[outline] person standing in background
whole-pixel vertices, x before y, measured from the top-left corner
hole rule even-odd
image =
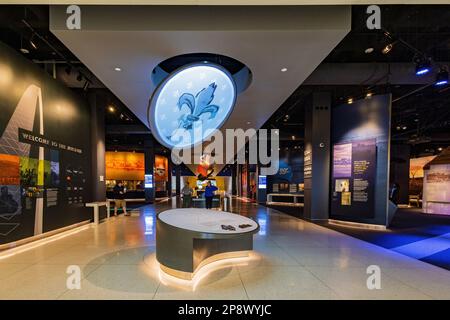
[[[212,186],[211,181],[208,181],[205,190],[205,195],[206,209],[212,209],[212,203],[215,193],[218,189],[216,186]]]
[[[193,189],[189,186],[189,182],[186,182],[186,183],[182,189],[181,191],[182,193],[183,198],[183,202],[182,206],[183,208],[187,208],[191,207],[192,197],[193,193]]]
[[[115,185],[113,189],[114,195],[114,200],[115,204],[114,211],[114,215],[117,216],[117,211],[120,206],[122,208],[125,215],[125,216],[129,216],[129,214],[126,210],[125,193],[126,192],[122,182],[118,181],[116,185]]]

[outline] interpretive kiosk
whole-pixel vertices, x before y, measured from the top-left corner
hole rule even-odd
[[[157,216],[156,237],[156,257],[163,272],[182,279],[190,280],[201,267],[209,263],[222,259],[248,256],[248,251],[253,249],[253,236],[259,229],[258,223],[253,220],[243,216],[226,212],[203,209],[173,209],[162,212]]]

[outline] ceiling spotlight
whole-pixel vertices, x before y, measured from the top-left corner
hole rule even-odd
[[[435,85],[438,86],[442,86],[448,84],[449,78],[449,76],[448,71],[442,68],[441,68],[437,75],[436,76],[436,80]]]
[[[281,69],[281,72],[286,72],[287,71],[287,67],[286,69],[285,67]]]
[[[119,67],[115,67],[114,70],[118,72],[122,71],[123,70]]]
[[[439,146],[438,151],[442,151],[443,149],[444,148],[440,147]]]
[[[368,54],[373,53],[374,49],[373,47],[369,47],[365,49],[365,53]]]
[[[382,53],[385,55],[389,53],[393,48],[395,44],[395,42],[390,42],[392,43],[388,43],[384,48],[383,46]]]
[[[426,74],[431,71],[431,64],[429,59],[423,58],[416,61],[416,75],[420,76]]]
[[[353,98],[348,98],[347,102],[348,104],[352,104],[353,102]]]
[[[112,113],[116,112],[115,111],[115,110],[114,106],[110,105],[108,108],[108,111]]]
[[[28,54],[29,52],[29,50],[23,46],[23,38],[21,35],[20,40],[20,45],[21,45],[19,50],[24,54]]]
[[[407,126],[403,126],[402,129],[405,130],[407,129]]]
[[[34,34],[33,34],[30,39],[29,42],[32,48],[36,50],[38,48],[35,40],[34,39]]]
[[[293,135],[291,136],[292,140],[295,140],[295,135]]]
[[[76,79],[78,80],[76,81],[82,81],[83,77],[81,73],[78,73],[78,75]]]
[[[371,93],[373,92],[367,92],[366,94],[366,98],[371,98],[373,94]]]

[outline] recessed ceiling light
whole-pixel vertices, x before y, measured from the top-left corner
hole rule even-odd
[[[348,104],[352,104],[353,102],[353,98],[348,98],[347,102]]]
[[[368,54],[372,53],[374,50],[374,48],[373,47],[369,47],[365,49],[365,53]]]
[[[285,67],[281,69],[281,72],[286,72],[287,71],[287,67],[286,69]]]
[[[114,70],[118,72],[122,71],[123,70],[119,67],[115,67]]]
[[[20,51],[24,54],[28,54],[29,52],[29,50],[25,48],[21,47],[23,48],[20,48]]]
[[[439,146],[438,151],[442,151],[443,149],[444,148],[440,147]]]
[[[115,110],[114,106],[109,106],[108,109],[109,112],[114,113],[115,111]]]

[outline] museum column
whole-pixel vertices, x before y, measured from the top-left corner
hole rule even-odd
[[[91,131],[91,148],[92,152],[91,159],[92,189],[92,201],[105,201],[106,197],[105,172],[105,112],[106,100],[104,96],[92,91],[88,95],[88,101],[90,106],[91,114],[90,113],[91,119],[90,123]]]
[[[151,187],[145,187],[145,201],[148,203],[153,203],[154,201],[155,190],[154,185],[155,181],[154,180],[154,161],[155,157],[154,150],[154,141],[149,137],[144,140],[144,146],[145,168],[145,175],[147,181],[147,177],[150,177]]]
[[[176,183],[176,196],[180,196],[181,192],[181,169],[180,165],[176,165],[175,167]]]
[[[304,162],[304,217],[311,220],[327,220],[329,217],[329,195],[330,173],[330,130],[331,108],[331,98],[329,93],[314,93],[310,102],[305,109],[305,139]]]
[[[237,189],[238,177],[238,170],[237,166],[238,166],[235,162],[232,166],[232,174],[231,178],[232,182],[232,195],[237,195],[238,193]]]

